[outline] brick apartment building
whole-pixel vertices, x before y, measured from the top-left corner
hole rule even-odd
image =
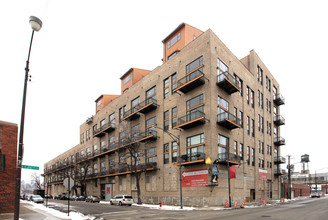
[[[87,195],[97,195],[105,199],[117,194],[132,194],[136,199],[136,176],[130,168],[132,164],[141,171],[140,186],[142,201],[148,203],[179,204],[179,145],[181,154],[183,201],[185,205],[222,205],[228,197],[228,165],[235,178],[230,179],[232,200],[268,198],[276,199],[280,197],[281,187],[280,177],[283,173],[279,166],[286,161],[280,154],[280,146],[285,144],[285,140],[280,136],[280,126],[286,122],[280,114],[280,105],[284,104],[284,100],[280,93],[279,84],[253,49],[246,57],[239,59],[230,51],[210,29],[204,32],[183,22],[163,40],[163,64],[151,71],[142,69],[132,68],[121,76],[121,95],[101,95],[96,100],[96,113],[80,126],[80,141],[78,145],[48,162],[44,166],[45,181],[48,185],[48,191],[54,195],[64,192],[63,180],[69,173],[72,178],[85,183]],[[83,194],[83,189],[79,187],[74,193]],[[204,163],[209,158],[215,165]],[[126,153],[132,148],[136,150],[133,154]],[[218,167],[218,181],[214,181],[216,173]]]
[[[18,129],[17,125],[9,122],[0,121],[0,214],[5,213],[14,213],[15,190],[16,180],[16,174],[17,152],[17,135]]]

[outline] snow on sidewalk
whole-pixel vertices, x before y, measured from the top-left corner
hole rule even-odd
[[[75,212],[70,212],[68,217],[68,213],[64,213],[54,209],[45,207],[45,205],[41,204],[37,204],[33,202],[22,200],[20,202],[25,204],[28,205],[27,208],[39,213],[48,217],[47,219],[57,219],[53,217],[57,217],[58,219],[75,220],[91,220],[96,218],[93,216],[86,215],[88,216],[86,216],[81,213]],[[24,217],[22,217],[21,220],[24,220]]]

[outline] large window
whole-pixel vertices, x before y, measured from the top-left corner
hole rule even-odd
[[[167,42],[167,48],[169,49],[171,47],[181,39],[181,32],[180,32],[174,36],[171,40]]]
[[[175,108],[172,108],[171,112],[172,118],[171,117],[172,128],[176,126],[177,124],[177,107],[173,107]]]
[[[228,72],[229,69],[227,65],[224,63],[218,58],[217,59],[217,63],[218,75],[222,73]]]
[[[164,144],[163,148],[164,160],[164,164],[168,164],[169,162],[169,144],[167,143],[165,144]]]
[[[171,75],[171,87],[172,93],[173,95],[173,90],[177,88],[177,74],[175,73]]]
[[[200,95],[189,100],[188,100],[186,104],[187,108],[187,121],[190,121],[194,119],[198,118],[202,116],[201,113],[203,113],[204,109],[203,98],[203,94]]]
[[[147,120],[146,121],[146,135],[151,135],[152,131],[156,130],[155,129],[156,123],[156,117],[153,117]]]
[[[131,135],[133,139],[135,139],[139,137],[140,133],[140,125],[138,124],[136,125],[134,125],[131,129]]]
[[[229,148],[229,138],[225,137],[226,136],[219,135],[218,138],[218,149],[219,155],[223,155],[221,156],[225,157],[225,154],[229,151],[228,146]]]
[[[163,87],[164,95],[164,99],[168,98],[169,96],[169,78],[166,78],[163,83],[164,89]]]
[[[241,160],[244,160],[244,147],[242,143],[240,143],[239,146],[239,155]]]
[[[147,91],[146,92],[146,99],[147,99],[151,98],[156,100],[156,86],[153,87]]]
[[[140,97],[138,97],[134,99],[131,101],[131,104],[132,112],[134,112],[138,110],[138,107],[137,107],[140,102]]]
[[[195,78],[200,75],[203,71],[203,57],[201,56],[192,62],[187,65],[186,66],[186,72],[187,78],[186,80],[187,82]],[[200,71],[193,71],[197,69]]]
[[[198,58],[192,62],[187,65],[186,66],[186,74],[190,73],[191,72],[196,69],[203,64],[203,58],[202,56]]]
[[[146,151],[146,161],[147,165],[149,163],[155,163],[157,162],[157,158],[156,147],[148,149]]]
[[[126,112],[126,106],[125,105],[119,109],[119,117],[120,121],[122,121],[124,113]]]
[[[169,111],[165,111],[164,114],[164,131],[167,131],[169,128]]]
[[[171,145],[172,159],[172,163],[175,162],[177,162],[177,152],[178,154],[177,149],[178,151],[177,146],[177,142],[172,142]]]
[[[204,134],[199,134],[189,137],[187,137],[187,151],[188,159],[189,161],[193,161],[198,160],[202,155],[203,157],[204,149]]]
[[[123,80],[123,85],[127,83],[129,80],[130,82],[131,76],[131,74],[127,75]]]
[[[109,115],[109,122],[110,122],[112,127],[115,127],[115,113],[111,113],[113,114]]]

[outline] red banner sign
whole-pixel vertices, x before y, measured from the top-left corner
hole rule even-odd
[[[206,169],[199,169],[201,170],[183,171],[182,174],[182,187],[199,187],[208,185],[208,170]]]
[[[268,173],[267,175],[267,170],[261,169],[259,169],[259,180],[263,180],[266,181],[267,179]]]

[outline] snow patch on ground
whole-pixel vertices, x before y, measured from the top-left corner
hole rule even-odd
[[[82,214],[83,213],[71,212],[69,213],[69,217],[67,213],[64,213],[57,210],[51,208],[47,208],[42,204],[37,204],[33,202],[22,200],[19,202],[23,203],[27,203],[30,205],[32,205],[28,207],[34,211],[47,215],[47,214],[53,216],[60,218],[74,220],[91,220],[96,218],[96,217],[88,215],[87,216]],[[22,218],[21,220],[23,220]]]

